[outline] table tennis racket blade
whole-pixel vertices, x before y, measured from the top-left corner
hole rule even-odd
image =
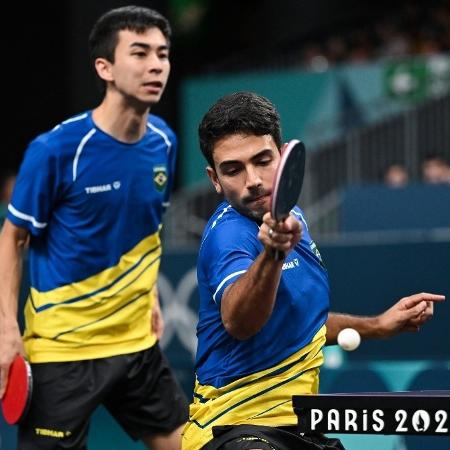
[[[3,414],[5,421],[11,425],[17,424],[26,414],[30,403],[32,391],[32,379],[31,368],[29,364],[22,355],[17,355],[10,366],[6,388],[4,395],[1,401]]]
[[[273,181],[271,201],[271,211],[272,217],[279,221],[284,220],[289,214],[291,210],[295,205],[300,195],[303,183],[305,164],[305,147],[303,143],[297,140],[291,140],[282,153],[280,161]]]
[[[270,205],[272,217],[279,222],[284,220],[288,217],[291,210],[295,205],[300,195],[303,183],[305,166],[305,146],[301,141],[294,139],[289,142],[281,155],[280,161],[273,181],[271,201]],[[276,251],[275,255],[276,259],[280,260],[284,258],[283,252]]]

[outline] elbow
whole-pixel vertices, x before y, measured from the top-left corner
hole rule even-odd
[[[259,329],[240,323],[232,322],[234,321],[224,320],[223,324],[228,334],[229,334],[234,338],[238,340],[243,341],[249,339],[258,333]]]

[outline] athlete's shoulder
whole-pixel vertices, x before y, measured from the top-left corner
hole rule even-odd
[[[147,125],[149,129],[158,134],[164,139],[169,141],[173,145],[177,143],[177,138],[175,133],[165,120],[159,116],[152,114],[150,114],[148,118]]]
[[[84,112],[66,119],[55,126],[50,130],[39,135],[32,141],[31,145],[44,146],[50,150],[56,148],[60,151],[62,146],[69,141],[76,140],[74,141],[79,141],[88,134],[90,130],[94,130],[95,128],[90,118],[90,112]]]
[[[233,238],[233,236],[242,236],[245,231],[248,230],[253,234],[257,228],[257,224],[253,221],[241,214],[226,201],[220,203],[210,218],[205,228],[202,239],[202,246],[207,241],[215,241],[217,240],[230,242]]]
[[[58,124],[51,130],[46,134],[50,137],[54,137],[56,138],[59,136],[74,133],[72,134],[76,134],[83,133],[83,131],[88,131],[96,128],[92,120],[92,111],[86,111],[70,117],[66,119]]]
[[[249,219],[242,215],[233,208],[229,202],[223,200],[217,207],[215,211],[210,218],[207,224],[206,229],[215,229],[222,226],[226,226],[230,224],[230,223],[245,222]]]

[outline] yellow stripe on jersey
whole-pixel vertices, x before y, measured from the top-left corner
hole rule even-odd
[[[196,382],[194,393],[194,400],[190,407],[190,418],[183,432],[182,450],[198,450],[212,438],[212,427],[222,425],[240,425],[245,424],[271,426],[283,426],[294,425],[298,422],[292,406],[292,395],[301,394],[318,393],[319,368],[323,362],[322,348],[325,342],[325,335],[326,329],[324,325],[309,344],[280,363],[270,368],[237,380],[219,389]]]
[[[123,255],[116,266],[106,269],[84,280],[66,285],[50,291],[40,292],[32,288],[25,308],[26,329],[24,336],[25,349],[31,362],[50,362],[79,360],[106,357],[143,350],[152,346],[156,341],[156,337],[151,331],[151,310],[154,300],[154,295],[161,254],[159,231],[142,240],[131,250]]]

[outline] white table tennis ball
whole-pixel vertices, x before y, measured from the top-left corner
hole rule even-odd
[[[337,341],[340,347],[347,351],[352,351],[356,349],[359,345],[361,341],[360,334],[355,329],[351,328],[345,328],[339,332],[337,337]]]

